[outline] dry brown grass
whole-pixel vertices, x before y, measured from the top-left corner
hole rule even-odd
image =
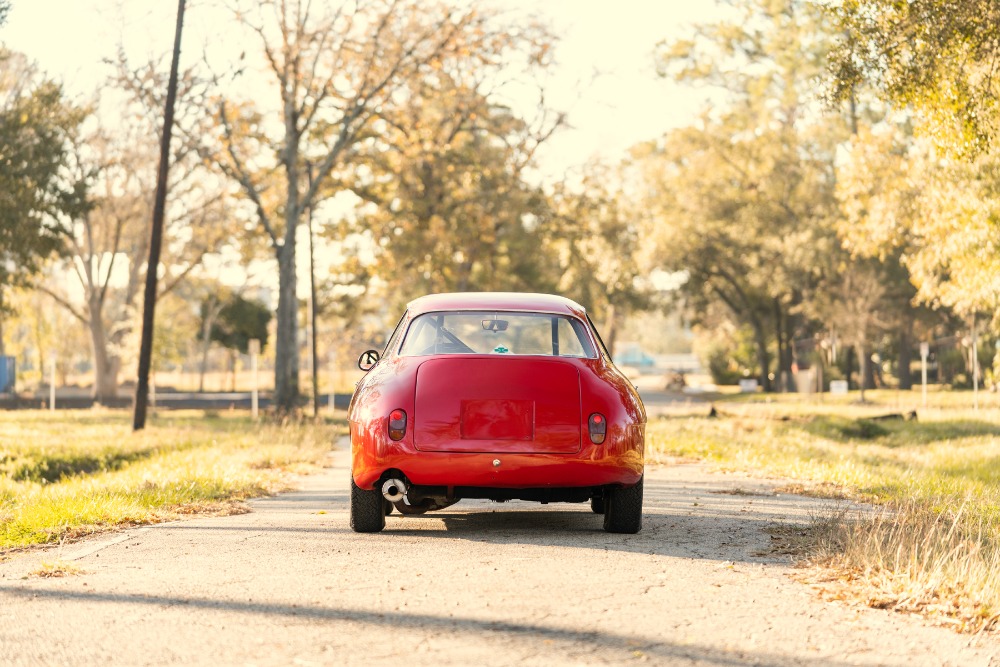
[[[820,414],[810,414],[807,406],[776,403],[737,406],[720,418],[681,416],[652,422],[648,430],[652,461],[675,457],[696,457],[727,470],[737,470],[792,480],[777,492],[869,502],[868,510],[837,511],[816,518],[810,526],[772,530],[773,549],[808,565],[801,573],[828,597],[848,600],[874,607],[918,613],[965,632],[1000,631],[1000,419],[988,412],[961,414],[950,412],[937,419],[921,417],[919,421],[873,420],[871,407],[824,405]]]
[[[797,551],[808,567],[800,578],[813,584],[825,598],[854,601],[869,607],[916,613],[963,632],[980,632],[1000,629],[1000,549],[996,539],[996,528],[980,515],[971,515],[964,503],[955,510],[936,508],[922,502],[910,501],[852,512],[841,512],[817,519],[808,531],[806,547]]]
[[[85,574],[84,570],[73,564],[65,561],[58,560],[49,562],[44,560],[41,564],[40,567],[28,574],[29,577],[50,578],[60,578]]]

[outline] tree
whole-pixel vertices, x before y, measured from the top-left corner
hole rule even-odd
[[[541,291],[554,285],[550,262],[538,249],[544,240],[548,204],[541,188],[527,183],[523,176],[538,146],[560,125],[561,116],[539,128],[517,117],[509,108],[493,103],[478,90],[483,83],[465,85],[450,77],[443,64],[434,79],[411,84],[412,97],[404,107],[383,113],[378,140],[366,144],[371,176],[354,179],[351,186],[363,201],[357,216],[342,223],[342,235],[368,234],[377,253],[372,272],[402,304],[420,294],[456,291]]]
[[[811,3],[786,0],[779,2],[745,2],[740,22],[728,21],[696,27],[695,37],[661,45],[660,71],[682,82],[715,85],[729,102],[704,114],[697,126],[675,131],[636,151],[645,180],[641,192],[656,220],[657,248],[665,269],[688,271],[687,294],[689,307],[703,311],[710,302],[724,302],[737,320],[753,330],[762,387],[769,390],[772,343],[780,378],[789,379],[794,355],[793,339],[812,334],[800,308],[806,291],[817,278],[815,254],[830,246],[833,234],[829,222],[834,214],[833,173],[835,146],[848,131],[843,119],[818,117],[814,110],[813,80],[823,69],[828,43],[820,10]]]
[[[870,85],[892,105],[914,112],[919,136],[930,141],[911,142],[908,151],[885,166],[903,188],[883,188],[872,197],[873,202],[891,211],[898,209],[901,214],[892,218],[882,217],[866,227],[883,232],[865,243],[876,253],[893,247],[892,230],[907,239],[903,257],[921,301],[934,307],[948,307],[972,321],[981,313],[1000,318],[1000,286],[995,277],[1000,269],[1000,247],[995,240],[1000,188],[1000,160],[995,145],[1000,122],[1000,71],[1000,4],[987,0],[913,0],[903,3],[880,0],[852,0],[833,9],[844,37],[832,61],[831,72],[833,99],[841,99],[861,86]],[[860,145],[861,159],[878,163],[877,154]],[[898,142],[897,137],[869,137],[867,144]],[[895,207],[893,198],[905,200],[905,207]]]
[[[926,142],[916,141],[905,125],[897,125],[884,118],[874,131],[870,124],[861,124],[845,148],[837,170],[837,195],[842,214],[837,225],[838,236],[854,261],[878,261],[886,297],[879,310],[886,326],[896,332],[898,340],[900,388],[910,389],[909,369],[915,338],[915,327],[927,331],[942,317],[934,315],[931,309],[946,309],[956,305],[937,298],[922,269],[927,253],[940,258],[948,255],[948,247],[955,247],[955,241],[943,243],[944,239],[936,239],[929,243],[922,236],[925,225],[941,226],[941,213],[929,210],[928,193],[933,191],[927,170]],[[962,295],[970,295],[965,284]],[[962,230],[952,229],[961,238]],[[925,287],[917,291],[918,283]]]
[[[3,292],[8,287],[27,284],[38,272],[44,260],[63,249],[67,219],[86,209],[84,182],[70,179],[66,172],[68,142],[86,116],[86,111],[67,102],[59,85],[40,77],[35,68],[22,55],[0,48],[0,325],[5,311]],[[0,349],[3,337],[0,328]]]
[[[221,289],[211,291],[201,299],[199,310],[199,338],[201,357],[199,365],[199,392],[204,392],[204,383],[208,362],[208,357],[213,339],[213,333],[216,327],[216,321],[223,306],[226,301],[220,293],[225,291]]]
[[[971,317],[982,311],[997,317],[1000,313],[1000,243],[997,232],[997,221],[1000,214],[1000,158],[993,156],[972,164],[933,165],[925,174],[925,189],[918,200],[919,214],[912,226],[915,250],[907,259],[920,298],[931,304],[941,304],[955,309],[959,314]]]
[[[840,232],[850,250],[857,255],[883,258],[898,257],[916,288],[914,297],[930,307],[951,309],[967,318],[979,313],[997,313],[1000,305],[1000,249],[996,241],[996,220],[1000,210],[1000,159],[989,154],[970,160],[940,160],[935,157],[937,150],[930,142],[911,139],[899,128],[884,124],[879,133],[865,128],[854,138],[838,172],[838,193],[845,215]]]
[[[778,354],[778,368],[787,376],[793,359],[791,341],[804,336],[801,304],[811,286],[819,279],[817,256],[835,246],[829,220],[833,213],[832,162],[829,153],[790,130],[747,129],[744,119],[737,115],[720,123],[706,120],[703,127],[675,131],[637,155],[644,178],[643,201],[655,223],[656,257],[663,269],[688,273],[684,289],[688,306],[696,317],[713,301],[726,304],[736,321],[751,328],[757,351],[760,386],[770,390],[772,354]]]
[[[579,184],[564,182],[556,184],[552,196],[553,220],[545,229],[546,241],[542,255],[558,269],[557,292],[573,299],[584,305],[600,327],[602,337],[612,354],[620,330],[627,314],[648,304],[650,287],[642,281],[644,248],[641,243],[641,217],[634,208],[629,206],[621,188],[622,172],[605,165],[594,164],[587,167]]]
[[[50,371],[50,359],[54,356],[56,363],[57,383],[65,385],[70,376],[89,369],[88,339],[87,332],[76,324],[68,313],[53,309],[45,293],[29,288],[10,290],[8,297],[12,313],[7,322],[7,354],[17,358],[17,375],[28,386],[47,385]]]
[[[66,256],[60,267],[83,293],[83,304],[71,298],[58,274],[38,284],[90,331],[94,365],[94,398],[100,403],[116,397],[126,344],[135,329],[139,292],[145,279],[150,238],[149,220],[155,183],[156,130],[136,111],[124,114],[115,131],[98,126],[74,142],[72,153],[73,172],[88,182],[88,208],[71,222],[66,238]],[[163,279],[157,290],[160,297],[173,291],[199,267],[205,255],[217,249],[231,229],[226,220],[226,199],[213,188],[197,156],[189,146],[175,142],[170,182],[172,204],[166,230],[171,242],[164,248]]]
[[[473,68],[488,60],[499,61],[512,33],[473,3],[459,8],[408,0],[381,0],[365,3],[341,3],[326,11],[305,0],[274,2],[237,3],[234,14],[239,25],[256,39],[266,71],[278,89],[280,106],[271,108],[231,96],[218,88],[212,102],[218,129],[209,135],[215,142],[204,146],[205,155],[239,186],[277,261],[279,282],[275,371],[276,407],[285,411],[294,409],[299,393],[295,254],[298,228],[306,211],[320,203],[362,139],[368,137],[374,120],[397,103],[408,83],[432,74],[446,59],[461,60]]]
[[[865,390],[873,387],[874,370],[870,363],[874,342],[878,335],[891,329],[896,322],[890,314],[898,310],[898,296],[892,292],[909,283],[892,278],[893,264],[874,257],[854,256],[844,250],[824,255],[827,264],[824,268],[823,277],[806,303],[807,312],[825,323],[831,336],[844,346],[853,346],[859,366],[858,386],[861,392],[860,401],[865,401]]]
[[[911,107],[920,111],[927,124],[926,128],[942,145],[960,154],[973,155],[989,148],[996,136],[998,117],[997,99],[1000,93],[1000,6],[992,0],[850,0],[830,5],[842,38],[831,59],[832,91],[834,99],[847,99],[862,85],[872,85],[897,107]]]
[[[223,302],[213,316],[211,303],[203,304],[202,315],[202,330],[208,329],[211,340],[221,345],[230,351],[230,369],[233,379],[233,389],[235,392],[235,356],[237,352],[247,355],[249,347],[249,341],[255,339],[260,341],[261,351],[266,346],[268,335],[268,328],[272,315],[265,303],[235,294]]]

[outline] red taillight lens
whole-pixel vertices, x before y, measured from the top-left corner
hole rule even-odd
[[[395,409],[390,413],[388,423],[388,430],[390,438],[395,441],[401,440],[404,437],[406,429],[406,414],[403,410]]]
[[[602,444],[606,437],[607,425],[605,417],[599,413],[593,413],[589,418],[589,433],[591,441],[595,444]]]

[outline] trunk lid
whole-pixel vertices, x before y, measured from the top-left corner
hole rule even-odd
[[[582,421],[579,372],[572,364],[554,360],[516,357],[474,358],[456,357],[429,359],[418,368],[415,388],[414,445],[420,451],[502,453],[576,453],[581,449]]]

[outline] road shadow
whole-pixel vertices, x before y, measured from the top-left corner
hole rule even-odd
[[[593,631],[568,629],[556,626],[525,622],[500,621],[416,612],[379,611],[318,605],[286,604],[278,602],[259,602],[183,596],[106,593],[0,585],[0,595],[11,604],[28,600],[56,602],[61,605],[80,605],[87,610],[98,604],[145,606],[154,609],[178,607],[195,611],[213,611],[270,617],[300,618],[314,621],[361,623],[387,629],[412,629],[475,635],[478,642],[491,635],[515,637],[518,641],[537,646],[539,642],[584,646],[593,651],[619,652],[620,661],[635,659],[636,652],[659,661],[668,661],[672,664],[682,661],[722,667],[751,664],[763,667],[778,667],[801,664],[801,656],[788,656],[751,650],[733,651],[690,642],[678,643],[602,630]],[[838,667],[849,663],[813,657],[808,663],[820,667]]]
[[[591,512],[589,503],[555,503],[548,505],[515,501],[500,503],[467,499],[445,510],[414,516],[400,516],[396,511],[387,518],[385,531],[377,534],[355,534],[349,527],[349,495],[340,489],[327,492],[315,489],[288,493],[252,502],[254,513],[233,517],[225,523],[210,519],[165,524],[159,530],[253,534],[276,533],[321,539],[327,536],[337,544],[374,540],[390,546],[393,540],[402,537],[418,540],[464,540],[501,545],[520,544],[536,546],[623,552],[731,562],[788,564],[789,556],[775,552],[770,534],[776,526],[807,525],[816,516],[836,511],[844,503],[772,492],[766,487],[744,480],[719,476],[712,479],[673,480],[645,479],[643,529],[636,535],[611,534],[603,531],[603,516]],[[303,525],[304,515],[315,515],[315,525]]]
[[[400,535],[431,539],[460,539],[499,544],[523,544],[544,547],[555,546],[750,563],[789,563],[789,557],[773,551],[770,530],[778,526],[805,525],[815,516],[834,511],[842,502],[742,489],[737,481],[688,483],[646,479],[644,493],[643,530],[635,535],[604,533],[602,516],[592,512],[588,504],[555,504],[544,506],[524,502],[492,503],[484,501],[463,501],[447,510],[409,517],[389,516],[383,536],[387,540]]]

